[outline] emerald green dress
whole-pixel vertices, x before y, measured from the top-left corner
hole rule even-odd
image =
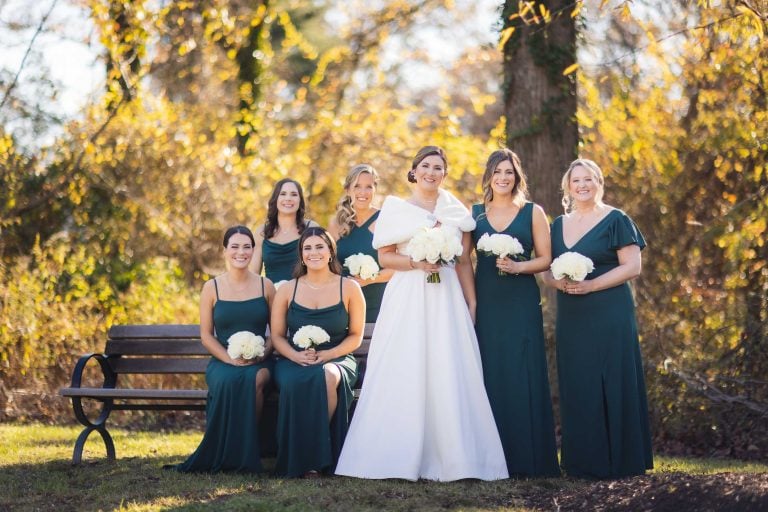
[[[256,373],[263,368],[273,371],[273,363],[271,357],[260,363],[247,366],[232,366],[212,356],[206,369],[206,381],[208,388],[206,411],[206,428],[204,436],[196,451],[184,462],[174,467],[180,472],[208,472],[213,473],[221,471],[246,472],[262,472],[259,436],[259,419],[255,410],[256,396]],[[214,278],[217,299],[212,310],[216,337],[225,348],[230,335],[240,331],[249,331],[264,337],[269,316],[268,306],[264,294],[264,284],[262,278],[262,296],[242,301],[219,300],[217,283]]]
[[[563,468],[569,476],[592,478],[614,478],[642,474],[653,466],[646,391],[632,293],[628,282],[611,288],[583,295],[568,295],[561,291],[557,291],[556,337],[562,431],[561,459]],[[637,245],[642,249],[646,245],[643,236],[630,218],[621,210],[613,210],[571,247],[566,247],[563,237],[562,217],[558,217],[551,227],[553,259],[570,250],[591,258],[596,268],[586,278],[593,279],[619,266],[617,250],[629,245]]]
[[[477,299],[476,329],[483,368],[484,382],[504,451],[509,476],[542,477],[559,475],[553,416],[545,350],[540,292],[535,277],[529,274],[499,276],[495,257],[478,251],[475,283]],[[516,238],[524,248],[524,257],[529,260],[534,246],[532,230],[533,203],[527,202],[508,226],[502,231],[496,231],[487,219],[484,204],[475,204],[471,210],[477,224],[472,234],[475,247],[482,234],[505,234]]]
[[[348,256],[360,253],[366,254],[372,256],[380,266],[378,259],[378,251],[372,247],[373,234],[369,229],[372,223],[376,221],[380,211],[376,211],[367,221],[360,226],[354,226],[349,233],[337,241],[337,256],[342,265]],[[383,295],[386,287],[386,283],[372,283],[361,288],[366,301],[366,323],[373,323],[377,319]],[[349,275],[348,269],[344,266],[344,275]]]
[[[336,465],[349,424],[349,409],[352,403],[353,394],[352,390],[357,378],[357,362],[351,353],[330,361],[338,366],[341,374],[341,381],[337,390],[338,404],[335,412],[329,423],[324,365],[301,366],[285,358],[279,358],[275,365],[275,381],[280,391],[278,409],[276,475],[290,477],[299,477],[310,471],[332,472]],[[312,325],[323,328],[330,336],[330,341],[317,347],[318,351],[335,347],[348,336],[349,316],[341,297],[342,278],[340,278],[340,299],[338,303],[329,307],[314,309],[305,307],[295,301],[297,284],[294,280],[294,292],[287,313],[288,340],[296,350],[303,350],[292,344],[292,336],[301,326]]]
[[[298,246],[298,239],[282,244],[277,243],[264,239],[262,245],[262,259],[264,267],[264,275],[274,283],[291,280],[296,265],[299,261]]]

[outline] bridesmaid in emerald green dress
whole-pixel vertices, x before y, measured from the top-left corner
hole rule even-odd
[[[202,441],[194,453],[184,462],[171,468],[183,472],[217,472],[221,471],[262,472],[259,439],[259,419],[263,404],[264,389],[269,381],[273,366],[271,343],[265,334],[269,318],[269,306],[275,293],[272,282],[247,270],[254,251],[255,240],[250,230],[242,225],[227,229],[224,238],[225,254],[229,268],[227,272],[205,283],[201,292],[200,307],[201,340],[212,356],[206,371],[208,394],[206,409],[206,430]],[[227,341],[231,335],[240,331],[249,331],[266,339],[265,355],[255,360],[233,359],[227,353]]]
[[[299,241],[300,263],[295,272],[295,278],[279,288],[276,294],[271,315],[271,331],[275,348],[281,356],[275,363],[275,381],[280,391],[278,409],[276,474],[289,477],[314,477],[320,472],[331,473],[335,467],[349,425],[349,411],[352,401],[352,390],[357,378],[357,364],[352,353],[362,342],[365,319],[365,299],[356,281],[342,277],[333,239],[322,227],[310,227],[305,230]],[[301,348],[294,343],[294,335],[302,326],[318,326],[328,333],[331,341],[308,349]]]
[[[373,248],[372,243],[375,224],[380,211],[372,205],[378,183],[378,173],[372,166],[365,164],[353,166],[347,176],[344,185],[345,194],[339,202],[335,216],[331,219],[328,231],[336,240],[339,261],[343,264],[349,256],[361,253],[371,256],[378,264],[378,251]],[[386,284],[395,271],[388,269],[384,269],[379,265],[381,269],[377,277],[366,280],[356,276],[352,276],[362,288],[366,303],[366,323],[373,323],[377,319]],[[349,269],[343,266],[344,276],[349,276]]]
[[[253,258],[252,268],[260,275],[263,264],[265,276],[275,284],[291,279],[294,268],[298,262],[297,255],[297,247],[299,237],[306,227],[315,225],[312,221],[305,221],[306,206],[302,188],[298,182],[289,178],[285,178],[278,181],[274,187],[268,203],[267,220],[262,230],[257,233],[256,245]]]
[[[545,351],[540,291],[534,275],[548,268],[551,261],[548,220],[542,208],[527,200],[527,187],[524,173],[518,156],[507,148],[492,153],[488,159],[482,181],[485,202],[473,206],[472,213],[477,225],[472,234],[474,246],[483,235],[503,234],[516,238],[525,250],[521,258],[500,258],[477,251],[476,285],[477,303],[476,329],[482,361],[485,386],[503,447],[509,474],[514,477],[546,477],[559,475],[553,417]]]
[[[552,225],[552,249],[554,259],[566,252],[577,252],[592,259],[595,268],[584,281],[556,280],[550,271],[544,274],[547,284],[558,289],[557,302],[556,339],[562,427],[562,467],[569,476],[589,478],[616,478],[642,474],[653,467],[652,451],[645,384],[632,293],[628,282],[641,272],[641,251],[646,245],[642,235],[631,219],[625,213],[602,202],[604,178],[601,169],[592,160],[580,159],[572,163],[562,179],[563,198],[566,214],[557,218]]]

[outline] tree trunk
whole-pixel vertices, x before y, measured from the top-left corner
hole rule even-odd
[[[539,203],[552,218],[561,212],[560,180],[569,163],[577,156],[578,134],[576,119],[577,98],[575,74],[564,76],[562,72],[576,61],[576,26],[569,7],[570,3],[562,0],[546,0],[537,2],[536,10],[539,14],[539,4],[544,5],[552,14],[552,21],[546,24],[524,23],[520,17],[508,18],[518,12],[519,3],[515,0],[506,0],[502,15],[504,28],[515,27],[515,31],[504,46],[504,82],[507,146],[519,155],[526,171],[532,200]]]

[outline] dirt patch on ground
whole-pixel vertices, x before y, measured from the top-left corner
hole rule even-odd
[[[599,481],[574,489],[563,489],[554,494],[550,493],[527,497],[527,506],[537,510],[562,512],[571,511],[631,511],[635,512],[648,511],[696,512],[768,511],[768,474],[750,474],[724,473],[709,475],[692,475],[684,473],[666,473],[609,481]]]

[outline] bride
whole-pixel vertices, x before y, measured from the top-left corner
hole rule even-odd
[[[475,297],[470,251],[470,233],[475,224],[468,210],[450,193],[440,188],[447,171],[446,153],[436,145],[421,148],[414,159],[407,179],[416,185],[407,201],[389,195],[382,207],[373,241],[382,266],[396,271],[386,288],[370,347],[367,372],[358,404],[336,470],[336,474],[371,479],[393,478],[450,481],[469,478],[492,480],[508,477],[503,451],[483,383],[481,363],[474,329]],[[455,267],[435,265],[422,261],[414,261],[402,251],[418,230],[438,225],[450,229],[462,242],[464,252]],[[439,270],[441,283],[427,283],[427,275]]]

